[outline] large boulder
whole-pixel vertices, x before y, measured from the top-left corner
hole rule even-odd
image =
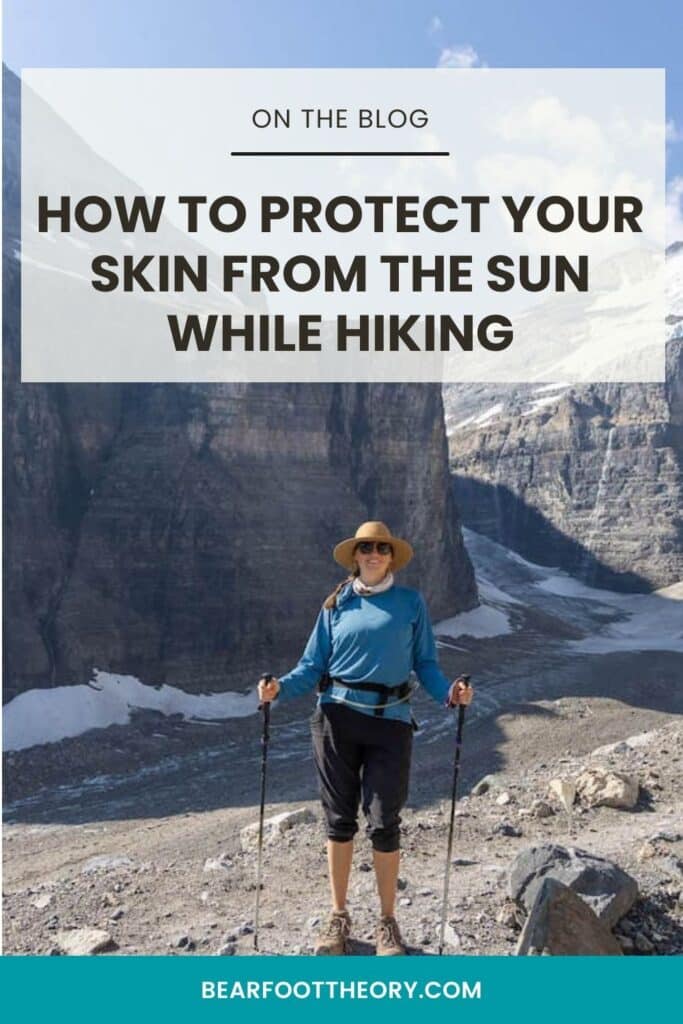
[[[570,888],[555,879],[546,877],[538,890],[535,902],[523,928],[516,950],[516,955],[544,954],[549,955],[623,955],[620,944],[605,925],[583,899]]]
[[[544,844],[523,849],[514,860],[510,870],[509,881],[510,896],[529,913],[546,878],[554,879],[569,887],[582,898],[608,928],[612,928],[620,918],[626,914],[638,897],[638,886],[636,880],[611,861],[572,846],[567,848],[556,844]]]
[[[605,806],[622,809],[632,809],[637,803],[639,792],[639,784],[637,779],[621,772],[611,771],[599,768],[591,768],[581,772],[576,781],[576,791],[582,803],[589,807]]]

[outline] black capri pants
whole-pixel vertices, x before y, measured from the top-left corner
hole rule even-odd
[[[408,795],[413,730],[409,723],[368,715],[340,704],[323,703],[317,707],[311,719],[314,758],[318,773],[321,798],[326,819],[328,838],[338,842],[350,841],[358,830],[358,811],[361,795],[363,811],[367,821],[367,833],[375,850],[388,853],[398,850],[400,843],[400,814]]]

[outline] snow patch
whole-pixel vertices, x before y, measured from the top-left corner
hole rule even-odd
[[[683,653],[683,583],[681,583],[675,596],[668,597],[662,596],[662,592],[634,597],[633,610],[626,621],[610,624],[600,634],[569,643],[571,648],[582,653],[602,654],[629,651],[662,650]],[[666,588],[670,591],[676,588]]]
[[[470,611],[464,612],[436,624],[434,628],[435,634],[456,638],[467,636],[478,638],[485,638],[510,634],[512,630],[509,614],[500,609],[485,604]]]
[[[525,603],[503,591],[490,581],[483,577],[477,577],[477,585],[479,593],[485,604],[495,604],[495,603],[523,605]]]
[[[39,744],[58,742],[65,738],[78,736],[91,729],[128,723],[133,709],[148,709],[158,711],[167,716],[181,714],[186,720],[212,720],[251,715],[258,709],[256,693],[243,695],[232,692],[209,694],[193,694],[165,685],[158,687],[147,685],[136,678],[95,670],[94,680],[88,684],[29,690],[15,697],[3,708],[3,744],[5,751],[20,750]]]
[[[627,594],[590,587],[565,574],[558,574],[532,584],[543,591],[564,597],[594,601],[609,606],[626,616],[621,621],[610,623],[597,634],[568,643],[572,649],[581,653],[603,654],[622,651],[662,650],[683,653],[683,581],[649,594]]]
[[[546,392],[560,390],[566,390],[570,385],[566,382],[559,383],[547,384],[533,389],[533,394],[540,394]]]
[[[612,604],[617,603],[622,599],[635,596],[597,588],[593,588],[570,576],[563,573],[551,575],[533,584],[540,589],[558,596],[592,600]]]
[[[477,425],[482,425],[489,422],[492,419],[499,415],[503,410],[503,403],[496,403],[482,414],[474,418],[474,423]]]
[[[639,313],[653,304],[652,289],[652,282],[650,278],[639,279],[632,274],[622,270],[619,274],[619,281],[618,286],[597,294],[594,300],[587,308],[588,313],[594,312],[602,314],[619,310],[630,310],[635,313]]]
[[[473,414],[462,420],[454,424],[450,429],[455,430],[460,429],[468,425],[482,426],[500,414],[503,409],[503,403],[497,403],[478,415]]]
[[[511,561],[544,578],[550,575],[560,572],[559,567],[545,566],[529,561],[515,551],[463,525],[462,534],[465,545],[472,557],[478,577],[489,583],[489,579],[478,572],[481,559],[481,568],[486,568],[487,572],[493,571],[497,577],[502,572],[498,559],[502,559],[503,565],[507,561]],[[490,560],[493,551],[498,556],[492,568]],[[482,544],[485,550],[479,551]]]
[[[540,409],[546,406],[554,404],[557,402],[557,395],[554,394],[549,396],[545,396],[539,399],[536,399],[530,403],[527,407],[521,414],[523,416],[528,416],[533,415]]]
[[[520,565],[535,572],[546,573],[556,571],[556,567],[549,567],[534,563],[526,559],[512,549],[506,549],[506,554],[508,558]]]

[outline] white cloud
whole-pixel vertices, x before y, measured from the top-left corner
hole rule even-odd
[[[653,120],[646,118],[636,118],[625,109],[623,112],[614,118],[609,126],[610,137],[615,144],[633,149],[640,146],[649,147],[659,147],[666,135],[666,141],[670,141],[668,132],[675,132],[673,122],[668,122],[666,126],[659,120]]]
[[[428,29],[429,34],[436,34],[440,32],[443,28],[443,23],[438,15],[433,15],[429,22]]]
[[[471,45],[466,44],[456,46],[443,48],[439,57],[438,64],[438,68],[470,68],[481,66],[480,58],[478,54]]]
[[[666,239],[668,245],[678,241],[683,241],[683,177],[679,176],[671,180],[667,185],[666,208]]]
[[[678,128],[673,119],[669,119],[666,123],[666,140],[667,144],[677,143],[683,141],[683,132]]]
[[[588,116],[571,112],[556,96],[543,96],[501,117],[498,125],[501,137],[508,142],[536,143],[555,152],[572,154],[574,158],[579,155],[590,157],[591,162],[600,165],[611,155],[606,149],[606,140],[599,124]]]

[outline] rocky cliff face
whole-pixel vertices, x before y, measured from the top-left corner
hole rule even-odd
[[[683,578],[683,338],[673,336],[667,346],[667,380],[665,385],[513,386],[446,387],[444,394],[454,492],[467,525],[543,564],[559,565],[593,585],[636,590],[665,586]],[[680,330],[680,289],[671,288],[669,324],[673,335]],[[683,280],[683,250],[673,246],[669,260],[670,282]]]
[[[367,518],[381,518],[414,543],[418,556],[402,576],[404,583],[421,586],[436,618],[477,604],[473,572],[462,542],[457,511],[450,488],[441,395],[437,386],[407,385],[132,385],[24,385],[20,384],[18,221],[18,82],[5,73],[5,205],[4,271],[5,701],[27,688],[87,681],[93,666],[138,675],[149,683],[169,682],[192,691],[246,686],[264,669],[281,673],[299,656],[322,599],[340,577],[329,549]]]

